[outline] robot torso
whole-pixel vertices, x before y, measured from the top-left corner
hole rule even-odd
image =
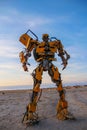
[[[44,60],[48,60],[49,62],[57,60],[55,58],[55,53],[57,52],[57,48],[56,43],[55,41],[51,41],[53,42],[49,42],[45,43],[47,42],[42,42],[36,46],[36,48],[34,50],[34,56],[36,61],[39,62],[43,61]]]
[[[51,62],[54,61],[56,61],[55,54],[57,51],[56,41],[52,41],[50,42],[49,42],[45,43],[47,42],[42,42],[36,46],[37,47],[33,50],[34,54],[33,52],[35,60],[38,62],[40,62],[44,69],[44,71],[48,70],[49,68],[52,64]]]

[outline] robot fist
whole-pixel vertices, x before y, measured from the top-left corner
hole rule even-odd
[[[23,64],[23,68],[25,72],[26,70],[28,73],[28,69],[26,65],[27,64]]]
[[[65,69],[68,63],[67,64],[67,60],[64,60],[62,64],[64,67],[61,69],[64,70]]]

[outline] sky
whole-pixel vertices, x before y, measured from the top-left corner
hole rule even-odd
[[[69,84],[67,85],[74,84],[87,84],[87,59],[86,61],[87,55],[87,5],[87,1],[85,0],[42,0],[30,0],[32,1],[26,0],[0,0],[0,89],[5,88],[7,88],[13,86],[20,86],[33,85],[33,80],[31,74],[32,72],[38,64],[36,62],[33,57],[33,55],[29,58],[29,62],[32,66],[29,66],[29,72],[24,72],[21,64],[19,58],[19,52],[21,52],[24,48],[24,47],[19,41],[20,36],[24,33],[29,29],[31,29],[38,37],[41,42],[42,33],[48,33],[51,37],[53,36],[60,40],[61,40],[65,50],[69,53],[71,57],[69,61],[68,62],[67,68],[63,71],[62,70],[61,59],[56,54],[57,62],[54,62],[54,65],[58,67],[59,71],[61,74],[61,76],[63,84]],[[43,77],[42,84],[51,84],[52,82],[48,74],[49,73],[44,72]]]

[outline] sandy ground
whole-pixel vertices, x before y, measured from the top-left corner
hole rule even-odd
[[[76,118],[76,120],[69,120],[61,121],[56,118],[56,105],[59,98],[58,92],[57,92],[55,88],[49,89],[43,89],[42,95],[40,100],[38,104],[37,111],[41,120],[40,121],[38,125],[27,127],[23,124],[21,123],[25,110],[27,103],[28,105],[30,94],[31,96],[31,90],[24,90],[4,91],[0,91],[0,130],[87,130],[87,86],[79,87],[69,87],[65,88],[66,92],[66,98],[69,104],[69,111],[73,113]]]

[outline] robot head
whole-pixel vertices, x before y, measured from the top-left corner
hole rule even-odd
[[[46,42],[49,40],[49,35],[47,34],[43,34],[42,36],[42,40]]]

